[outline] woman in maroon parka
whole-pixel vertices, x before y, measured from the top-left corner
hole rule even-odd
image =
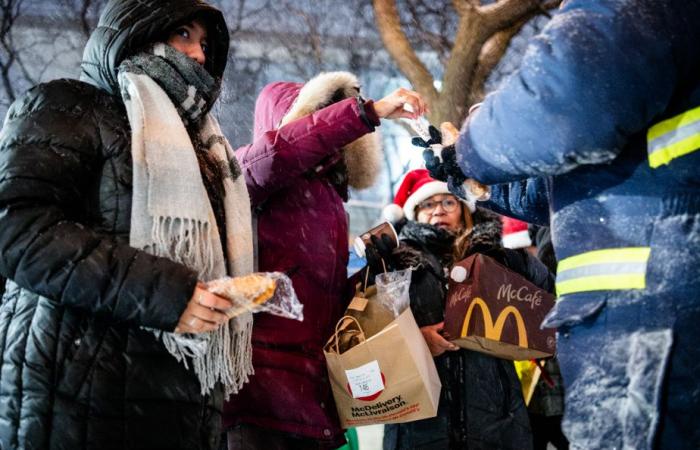
[[[401,89],[374,103],[359,97],[359,83],[355,76],[344,72],[323,73],[305,84],[285,82],[272,83],[264,88],[255,105],[254,144],[236,151],[257,217],[259,271],[284,271],[290,275],[299,299],[304,305],[304,321],[300,322],[264,314],[256,315],[253,335],[253,362],[255,374],[244,388],[225,408],[224,426],[228,433],[229,449],[254,448],[335,448],[344,442],[327,375],[322,348],[349,301],[351,292],[347,285],[348,239],[348,219],[342,203],[347,200],[347,187],[366,188],[372,184],[381,162],[379,139],[373,132],[380,118],[416,117],[424,112],[426,106],[416,92]],[[407,113],[402,106],[410,103],[415,113]]]

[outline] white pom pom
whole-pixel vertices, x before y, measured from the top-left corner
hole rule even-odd
[[[454,266],[450,274],[451,279],[458,283],[460,283],[466,280],[468,273],[466,269],[464,267],[460,266]]]
[[[392,203],[383,208],[382,213],[382,217],[386,220],[391,223],[396,223],[403,219],[404,215],[403,209],[399,205]]]

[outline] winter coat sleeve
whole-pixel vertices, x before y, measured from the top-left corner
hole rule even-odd
[[[300,177],[312,170],[328,157],[337,154],[343,146],[374,130],[374,126],[379,124],[376,115],[366,113],[365,109],[366,105],[354,98],[348,98],[286,124],[278,129],[267,131],[252,144],[238,149],[236,154],[245,177],[252,204],[256,206],[266,200],[270,195],[294,183]]]
[[[196,274],[182,265],[146,254],[116,240],[112,235],[97,232],[89,226],[96,219],[89,216],[87,204],[94,204],[99,191],[101,168],[107,158],[95,112],[94,90],[76,87],[77,83],[58,82],[37,86],[11,107],[0,136],[0,273],[13,280],[20,286],[68,307],[80,309],[114,322],[172,330],[192,294],[197,281]]]
[[[549,178],[539,177],[504,184],[491,186],[491,196],[489,201],[479,204],[497,213],[522,220],[526,222],[543,226],[549,226]]]
[[[607,163],[614,159],[632,135],[644,129],[652,119],[664,110],[673,92],[679,63],[684,57],[678,50],[697,43],[675,42],[691,35],[676,17],[683,2],[599,0],[572,0],[565,3],[539,35],[531,40],[518,71],[504,82],[465,123],[457,145],[459,163],[465,175],[490,185],[541,176],[562,174],[582,165]]]

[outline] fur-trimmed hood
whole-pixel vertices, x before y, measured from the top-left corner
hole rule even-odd
[[[261,93],[256,104],[254,131],[254,139],[258,139],[266,132],[280,127],[292,121],[308,115],[329,105],[347,98],[359,96],[361,86],[356,76],[347,72],[326,72],[318,75],[306,83],[278,82],[266,86]],[[343,150],[344,160],[347,167],[348,183],[352,188],[361,189],[369,187],[375,182],[381,168],[381,147],[379,133],[375,131],[367,134],[345,146]]]

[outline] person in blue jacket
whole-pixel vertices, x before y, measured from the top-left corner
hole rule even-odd
[[[566,392],[564,428],[573,449],[620,448],[640,449],[653,448],[677,449],[700,448],[700,243],[700,11],[700,2],[675,0],[567,0],[541,33],[532,39],[519,69],[466,120],[454,153],[444,150],[442,164],[426,155],[427,166],[449,180],[453,192],[463,195],[464,176],[492,186],[492,197],[486,205],[497,211],[536,224],[551,225],[552,238],[559,261],[556,286],[559,300],[543,325],[558,328],[558,351]]]

